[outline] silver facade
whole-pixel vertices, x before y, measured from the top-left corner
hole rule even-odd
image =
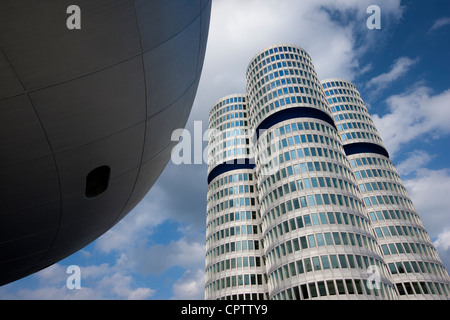
[[[0,3],[0,257],[0,285],[16,280],[48,266],[80,249],[107,231],[125,216],[139,202],[152,186],[168,162],[174,143],[170,139],[174,129],[184,127],[191,109],[199,81],[205,54],[211,6],[211,0],[176,1],[82,0],[76,2],[81,10],[81,30],[69,30],[66,26],[68,1],[54,0],[46,1],[6,0]]]
[[[257,197],[257,182],[252,162],[253,151],[250,147],[251,132],[248,117],[248,107],[245,94],[233,94],[225,97],[218,101],[211,110],[209,118],[209,126],[208,173],[215,176],[209,183],[207,206],[206,263],[206,279],[205,290],[207,299],[219,299],[225,297],[229,297],[234,300],[258,300],[267,299],[267,283],[264,253],[261,243],[260,215]],[[226,167],[224,172],[217,171],[225,166],[235,165],[235,170],[229,171]]]
[[[390,279],[395,285],[400,299],[416,299],[447,298],[449,280],[447,272],[407,192],[395,167],[384,148],[382,140],[355,86],[345,79],[323,79],[322,85],[340,135],[344,145],[347,149],[348,157],[369,216],[371,221],[371,225],[391,275]]]
[[[231,117],[214,105],[210,115],[210,129],[218,130],[210,140],[210,160],[208,170],[208,183],[207,231],[209,236],[215,231],[215,237],[208,237],[207,268],[205,298],[210,299],[388,299],[406,298],[427,299],[447,299],[449,292],[449,277],[412,205],[356,88],[349,81],[344,83],[352,90],[332,97],[327,87],[331,81],[319,82],[310,57],[302,48],[289,45],[278,45],[263,50],[252,59],[247,70],[247,94],[240,97],[247,102],[245,115],[247,138],[244,144],[217,142],[217,137],[227,137],[222,131]],[[210,248],[231,246],[237,239],[221,235],[222,230],[213,229],[212,220],[220,220],[226,211],[218,203],[231,203],[234,196],[223,193],[217,187],[243,170],[256,178],[255,200],[259,229],[261,259],[264,263],[266,283],[244,284],[235,281],[242,271],[232,266],[216,269],[209,266],[223,264],[226,257],[210,255]],[[371,157],[375,170],[387,178],[375,181],[389,187],[380,193],[366,193],[362,184],[373,180],[361,181],[357,167],[362,158]],[[380,208],[372,208],[367,201],[378,196],[386,200]],[[377,220],[377,211],[393,212],[392,220]],[[335,111],[343,100],[352,107],[345,107],[347,114]],[[237,154],[239,148],[251,150],[244,161]],[[398,232],[384,237],[379,235],[385,228]],[[252,288],[257,292],[268,290],[262,295],[250,295]],[[393,246],[399,251],[386,253],[386,249]],[[237,184],[248,185],[248,181],[236,180]],[[344,123],[350,117],[355,124]],[[222,152],[223,158],[217,156]]]

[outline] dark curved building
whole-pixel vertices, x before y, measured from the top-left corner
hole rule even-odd
[[[153,185],[168,162],[174,144],[171,140],[172,131],[185,126],[196,94],[205,54],[211,7],[211,0],[79,0],[75,2],[81,11],[81,29],[70,30],[65,23],[72,15],[66,12],[72,2],[63,0],[34,1],[30,0],[1,0],[0,5],[0,286],[38,271],[64,258],[82,248],[110,229],[136,206]]]

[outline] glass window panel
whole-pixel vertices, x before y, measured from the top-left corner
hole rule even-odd
[[[302,274],[304,273],[304,269],[303,265],[302,260],[299,260],[296,262],[297,266],[298,274]]]
[[[300,249],[300,247],[298,239],[294,239],[293,242],[294,246],[294,250],[297,251],[301,250]]]
[[[319,281],[317,284],[320,296],[325,296],[327,295],[324,281]]]
[[[305,226],[311,226],[311,220],[309,215],[306,215],[303,217],[304,219]]]
[[[362,286],[361,284],[361,280],[357,279],[356,281],[355,279],[355,286],[357,290],[358,294],[363,294]]]
[[[302,249],[306,249],[307,247],[307,243],[306,238],[307,237],[303,236],[301,238],[300,236],[300,241]]]
[[[330,280],[326,282],[327,284],[328,291],[329,295],[336,295],[336,291],[334,283],[332,280]]]
[[[319,219],[317,215],[317,213],[313,213],[312,215],[311,213],[311,217],[313,225],[319,225]]]
[[[299,218],[298,216],[296,220],[297,222],[297,227],[299,228],[303,228],[304,226],[303,221],[301,215]]]
[[[314,235],[308,235],[308,240],[310,248],[314,247],[316,246],[315,239]]]
[[[327,220],[326,215],[323,211],[322,213],[319,213],[320,219],[321,224],[327,224]]]
[[[339,265],[336,255],[330,255],[329,257],[330,259],[332,268],[339,268]]]
[[[341,267],[342,268],[347,268],[347,263],[345,257],[345,255],[339,255],[339,259]]]
[[[328,261],[328,256],[324,255],[322,257],[321,255],[321,260],[324,271],[325,270],[330,268],[329,259]]]
[[[335,245],[340,245],[340,241],[339,234],[338,232],[333,232],[333,237]]]
[[[311,295],[312,298],[317,297],[317,292],[315,283],[310,283],[309,286],[310,291]]]
[[[411,284],[409,282],[405,282],[404,284],[405,290],[406,288],[406,292],[408,295],[412,295],[414,294]]]
[[[334,216],[333,212],[328,212],[327,215],[328,215],[328,219],[330,224],[334,224],[335,223]]]
[[[348,279],[349,280],[345,280],[347,288],[349,294],[353,294],[355,293],[353,285],[352,280]]]
[[[315,271],[320,270],[321,270],[321,267],[319,257],[313,257],[312,259],[312,263]]]
[[[325,238],[325,240],[327,245],[333,245],[333,243],[331,233],[327,233],[329,232],[325,233],[324,232]]]
[[[302,294],[304,299],[309,299],[309,296],[308,291],[306,285],[307,284],[303,284],[302,286],[301,284],[301,288]]]
[[[304,258],[304,263],[306,272],[311,272],[313,270],[312,267],[311,261],[310,258],[306,258],[305,260]]]
[[[323,246],[324,244],[324,239],[322,234],[321,233],[317,233],[319,234],[316,234],[317,245],[319,246]]]
[[[348,263],[349,261],[350,268],[355,268],[356,266],[355,267],[354,256],[352,255],[347,255]]]
[[[396,283],[397,289],[400,295],[405,295],[406,293],[402,284],[401,283],[397,283],[397,285]]]
[[[345,294],[345,290],[343,280],[336,280],[336,284],[338,289],[338,293],[341,294]]]

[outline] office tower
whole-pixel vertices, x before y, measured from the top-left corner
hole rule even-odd
[[[259,136],[255,144],[256,174],[258,181],[261,220],[270,298],[277,299],[303,299],[338,296],[366,298],[376,297],[375,292],[381,297],[392,297],[391,284],[386,277],[387,271],[380,254],[360,197],[328,105],[310,57],[304,50],[290,46],[275,46],[260,53],[253,58],[247,70],[247,91],[250,121]],[[368,277],[367,268],[373,265],[380,270],[381,287],[379,292],[365,286]],[[272,171],[266,174],[266,168]]]
[[[409,200],[362,101],[353,85],[344,83],[353,89],[337,97],[327,97],[323,85],[328,88],[328,82],[320,83],[309,55],[301,48],[289,45],[279,45],[263,50],[252,59],[247,69],[247,91],[245,95],[225,97],[214,106],[210,115],[210,129],[219,130],[210,135],[208,176],[206,284],[205,297],[209,299],[240,299],[239,292],[250,294],[253,288],[265,293],[255,298],[281,299],[353,299],[448,298],[449,278]],[[256,211],[251,222],[253,226],[253,254],[261,256],[256,275],[262,274],[262,283],[254,286],[233,282],[233,277],[245,272],[227,266],[228,255],[220,255],[236,244],[229,230],[236,221],[230,222],[230,204],[245,204],[246,199],[237,201],[237,194],[229,194],[231,181],[254,187],[248,194],[251,211]],[[372,161],[373,168],[388,177],[386,181],[373,180],[361,181],[359,162]],[[402,244],[392,238],[381,238],[379,234],[390,227],[411,239],[401,238]],[[397,215],[399,223],[379,222],[377,210],[384,215],[383,210]],[[380,193],[367,193],[365,187],[375,181],[390,188]],[[397,207],[371,208],[368,202],[381,197],[383,205],[402,204]],[[398,254],[401,244],[407,258],[396,256],[392,252],[386,261],[386,250],[394,246]],[[339,114],[342,102],[359,115]],[[244,101],[241,114],[228,104]],[[431,271],[418,278],[415,267]],[[419,285],[420,295],[404,294]],[[346,118],[355,118],[350,128]],[[402,278],[403,274],[411,276],[415,272],[416,278]],[[242,183],[238,178],[242,172]],[[245,172],[250,179],[245,180]]]
[[[257,198],[257,189],[252,152],[250,145],[250,134],[246,96],[237,94],[225,97],[217,102],[210,112],[209,121],[210,137],[209,141],[208,190],[206,250],[206,299],[226,298],[236,300],[260,300],[267,299],[267,289],[264,260],[264,253],[260,241],[261,237],[260,220]]]
[[[354,85],[346,80],[338,79],[327,79],[322,81],[323,88],[344,146],[344,149],[349,160],[369,216],[371,221],[371,226],[377,238],[378,244],[382,250],[384,260],[388,266],[391,274],[390,280],[395,284],[400,299],[408,299],[412,298],[425,299],[436,296],[446,298],[448,293],[448,275],[442,262],[395,168],[359,93]]]

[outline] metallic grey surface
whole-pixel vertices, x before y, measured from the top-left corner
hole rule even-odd
[[[155,182],[169,160],[172,147],[171,135],[174,130],[185,126],[195,97],[205,54],[211,6],[211,0],[79,0],[76,4],[81,8],[81,30],[69,30],[66,26],[67,8],[72,2],[64,0],[35,1],[31,0],[1,0],[0,5],[0,285],[13,281],[42,269],[66,257],[93,241],[117,223],[142,199]],[[96,198],[85,198],[86,175],[92,170],[105,164],[112,169],[107,190]]]

